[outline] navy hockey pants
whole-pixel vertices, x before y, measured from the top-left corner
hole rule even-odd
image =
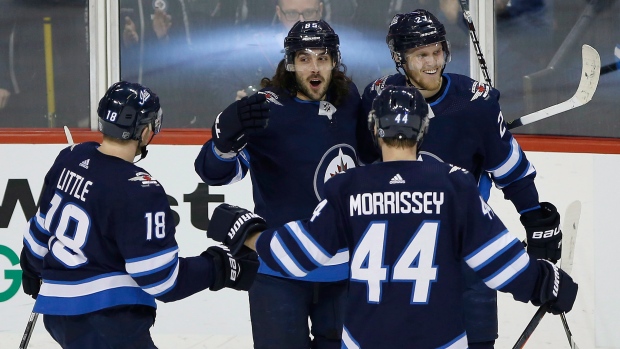
[[[44,315],[43,319],[45,327],[55,341],[64,349],[157,349],[151,338],[149,330],[153,324],[155,311],[153,308],[145,306],[125,306],[100,310],[96,312],[80,315],[70,316]]]
[[[464,278],[465,289],[463,295],[464,317],[464,323],[466,330],[470,348],[478,348],[482,349],[493,348],[494,340],[498,338],[497,294],[495,290],[489,288],[475,272],[464,262],[462,262],[462,270]],[[481,343],[477,346],[472,346],[471,343]]]
[[[249,292],[250,311],[254,344],[254,349],[340,349],[348,280],[334,283],[315,283],[276,277],[262,274],[258,274]],[[312,320],[311,330],[309,330],[308,317]],[[311,332],[313,338],[312,342],[309,336]]]

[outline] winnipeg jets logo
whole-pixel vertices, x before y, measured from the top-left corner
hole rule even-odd
[[[133,182],[137,181],[141,182],[142,186],[144,187],[148,186],[152,184],[153,185],[159,186],[159,184],[157,180],[149,174],[145,172],[137,172],[135,176],[136,177],[128,178],[130,179],[128,180]]]
[[[284,106],[278,101],[279,97],[276,94],[270,91],[264,91],[266,92],[260,91],[257,93],[265,95],[267,102],[275,104],[280,106]]]
[[[141,90],[139,96],[140,100],[139,103],[140,105],[144,105],[148,99],[149,99],[151,95],[145,90]]]
[[[357,156],[353,147],[347,144],[339,144],[332,147],[326,151],[316,169],[314,179],[314,187],[316,196],[319,200],[323,200],[323,188],[325,184],[329,179],[350,169],[356,167],[356,162]]]
[[[472,101],[482,96],[485,100],[487,98],[490,90],[489,86],[483,83],[476,81],[472,86],[471,91],[473,95],[470,101]]]

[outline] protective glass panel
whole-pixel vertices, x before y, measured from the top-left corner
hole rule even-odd
[[[0,0],[0,127],[15,127],[42,128],[67,126],[89,128],[89,97],[88,5],[87,0]]]
[[[128,80],[143,83],[159,95],[162,107],[166,109],[166,128],[210,127],[218,113],[235,100],[256,91],[263,77],[271,78],[284,55],[283,44],[287,32],[298,19],[325,19],[339,36],[342,61],[360,92],[370,83],[381,76],[397,73],[385,40],[389,24],[394,14],[424,8],[434,13],[446,25],[447,37],[451,42],[452,59],[445,71],[469,74],[469,37],[461,21],[462,15],[457,1],[451,6],[444,6],[443,1],[337,0],[256,0],[234,1],[198,0],[121,0],[119,13],[121,65],[121,78]]]
[[[582,73],[582,45],[587,44],[595,48],[600,56],[602,66],[614,67],[620,58],[614,51],[620,36],[620,2],[613,0],[555,0],[503,1],[497,0],[496,5],[497,51],[496,67],[497,81],[495,85],[501,92],[501,104],[504,117],[507,121],[567,101],[576,93]],[[537,122],[511,130],[518,133],[575,136],[620,137],[620,128],[617,97],[620,84],[620,73],[609,68],[602,70],[598,85],[591,101],[582,106]]]

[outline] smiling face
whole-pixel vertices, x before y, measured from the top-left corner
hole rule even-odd
[[[334,62],[331,55],[327,49],[323,48],[311,48],[296,52],[294,64],[295,68],[295,75],[298,87],[297,97],[303,100],[310,100],[315,101],[324,100],[332,77],[332,70],[334,67]]]
[[[442,69],[445,65],[445,54],[441,43],[435,43],[430,45],[413,48],[406,51],[405,56],[406,63],[404,66],[405,71],[410,81],[422,94],[426,98],[432,97],[440,90],[442,81],[441,73]]]

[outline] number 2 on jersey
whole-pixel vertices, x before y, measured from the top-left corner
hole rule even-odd
[[[437,269],[434,264],[439,226],[439,221],[424,221],[412,237],[394,264],[390,278],[392,282],[411,282],[413,287],[411,300],[411,304],[424,304],[428,302],[432,282],[437,280]],[[389,265],[384,264],[387,229],[387,222],[371,222],[362,238],[355,249],[351,261],[351,281],[358,282],[365,282],[368,288],[367,299],[369,303],[381,303],[382,284],[388,281]]]

